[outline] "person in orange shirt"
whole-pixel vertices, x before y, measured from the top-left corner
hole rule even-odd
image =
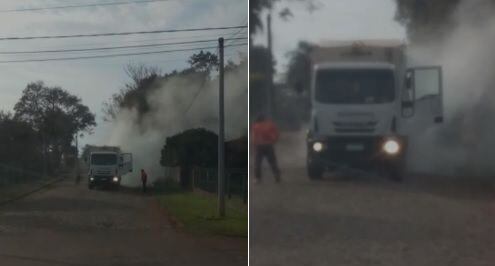
[[[252,126],[252,143],[255,149],[255,176],[257,184],[261,181],[262,175],[261,168],[263,159],[266,158],[271,167],[277,183],[280,182],[280,170],[278,167],[277,160],[274,147],[279,138],[279,133],[278,129],[274,123],[266,118],[264,115],[258,115],[256,122]]]
[[[142,192],[145,193],[146,193],[147,185],[147,176],[148,178],[147,174],[144,169],[141,169],[141,174],[142,188]]]

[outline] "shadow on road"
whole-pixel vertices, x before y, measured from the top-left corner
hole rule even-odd
[[[16,261],[34,262],[41,263],[48,265],[55,265],[76,266],[89,266],[93,264],[85,264],[69,262],[57,260],[40,258],[31,257],[23,256],[10,255],[0,254],[0,258]]]
[[[428,194],[435,196],[458,199],[471,200],[479,200],[483,201],[495,199],[495,178],[489,177],[472,177],[462,176],[456,177],[442,176],[438,176],[426,174],[411,174],[405,177],[405,181],[398,183],[377,174],[373,174],[345,172],[327,174],[323,180],[311,181],[313,183],[327,183],[328,185],[347,186],[359,186],[380,189],[387,189],[409,193]]]

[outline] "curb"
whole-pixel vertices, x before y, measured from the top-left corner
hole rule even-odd
[[[62,177],[49,182],[38,187],[30,191],[24,193],[20,195],[13,198],[2,201],[0,201],[0,207],[4,206],[19,200],[27,197],[31,195],[44,189],[49,186],[62,181],[65,180],[66,177]]]

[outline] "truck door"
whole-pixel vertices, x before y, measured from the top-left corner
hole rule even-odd
[[[132,153],[124,153],[120,155],[120,162],[121,162],[120,166],[122,174],[123,175],[133,171],[133,162]]]
[[[443,91],[442,68],[439,66],[426,66],[424,67],[418,67],[410,68],[406,71],[405,84],[405,91],[403,92],[402,107],[402,113],[404,117],[414,117],[414,124],[418,125],[418,122],[425,126],[435,123],[443,123]]]

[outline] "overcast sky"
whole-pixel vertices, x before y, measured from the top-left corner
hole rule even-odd
[[[248,0],[171,0],[166,2],[113,6],[51,10],[31,12],[1,12],[5,10],[94,3],[117,2],[113,0],[96,0],[92,1],[74,0],[69,1],[65,0],[1,0],[0,5],[0,37],[76,34],[189,28],[230,26],[247,24]],[[84,142],[98,141],[104,129],[101,110],[103,102],[120,89],[127,79],[122,67],[131,62],[148,64],[158,66],[165,71],[186,68],[186,61],[192,52],[176,53],[90,60],[34,63],[0,63],[0,110],[10,111],[21,95],[22,91],[29,82],[40,80],[51,86],[57,85],[82,98],[83,102],[96,114],[99,125],[95,131],[95,135],[87,138]],[[68,39],[0,41],[0,52],[11,51],[53,49],[71,49],[173,42],[210,39],[216,39],[221,36],[229,37],[239,30],[221,31],[193,32],[182,33],[138,35],[122,37],[111,37]],[[0,61],[39,58],[50,58],[163,50],[211,46],[216,43],[194,44],[96,52],[74,52],[61,54],[21,55],[0,55]],[[236,59],[239,52],[247,54],[247,46],[239,48],[229,48],[226,52],[226,57]]]
[[[296,1],[283,1],[276,5],[273,11],[273,49],[277,64],[277,72],[283,72],[286,68],[287,59],[286,54],[297,47],[297,43],[301,40],[304,40],[317,43],[322,41],[333,40],[376,39],[399,39],[403,40],[406,38],[405,29],[394,20],[396,6],[394,0],[317,0],[319,3],[320,8],[312,12],[309,11],[306,5]],[[286,7],[289,7],[294,16],[288,21],[283,20],[278,17],[278,13]],[[254,39],[254,43],[266,45],[266,31],[259,33]]]

